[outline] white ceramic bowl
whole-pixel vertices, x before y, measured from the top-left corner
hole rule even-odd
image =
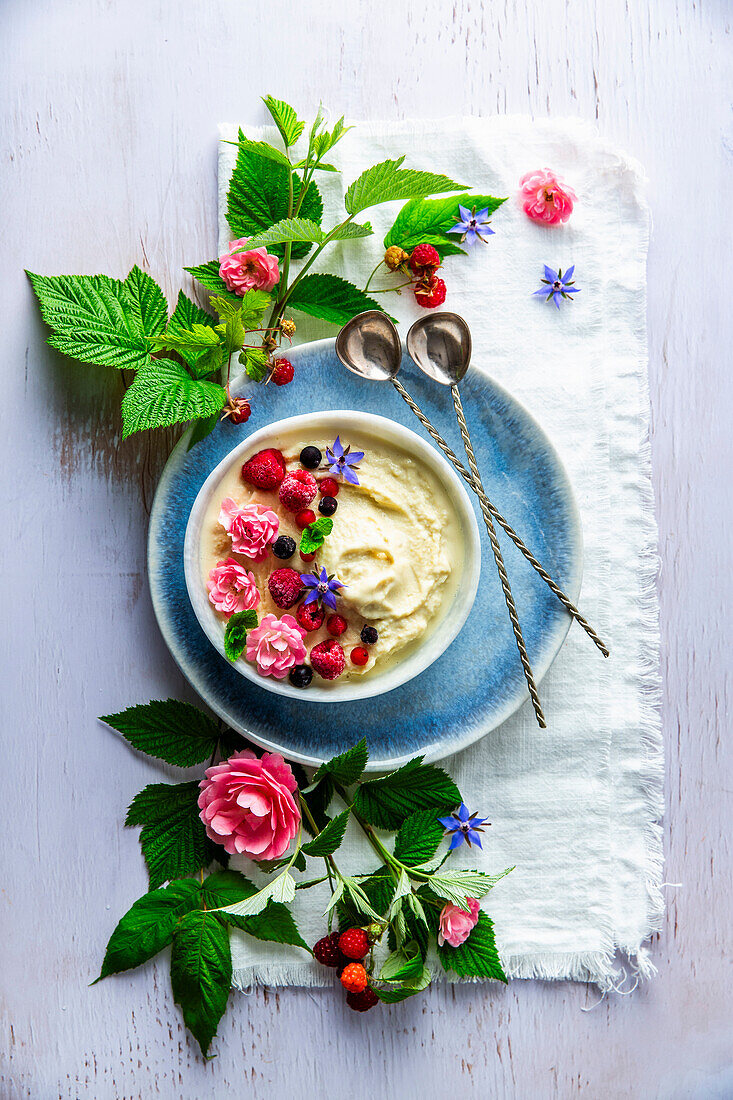
[[[476,517],[463,483],[440,453],[409,429],[384,417],[353,411],[327,411],[296,416],[273,423],[249,436],[218,464],[203,484],[194,502],[187,525],[184,547],[184,565],[187,591],[197,619],[208,638],[224,659],[224,632],[222,622],[211,605],[201,574],[200,553],[201,530],[206,511],[221,479],[233,464],[241,465],[254,453],[272,444],[283,433],[305,429],[319,437],[348,436],[350,432],[385,440],[411,453],[435,474],[452,498],[463,536],[464,560],[455,564],[460,573],[454,596],[422,641],[411,649],[405,658],[382,672],[376,671],[353,680],[320,686],[315,678],[306,690],[295,688],[288,681],[261,676],[255,667],[242,657],[235,664],[238,673],[264,690],[306,702],[341,703],[383,694],[404,684],[422,672],[446,650],[464,625],[475,599],[480,575],[481,545]]]

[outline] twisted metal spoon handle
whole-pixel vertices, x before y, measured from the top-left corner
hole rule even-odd
[[[560,588],[547,571],[524,543],[522,539],[491,502],[486,495],[482,485],[477,485],[474,479],[405,388],[397,379],[393,379],[393,384],[401,396],[464,480],[477,495],[481,504],[485,504],[492,516],[570,614],[580,625],[605,657],[609,657],[609,650],[596,632],[578,609]]]

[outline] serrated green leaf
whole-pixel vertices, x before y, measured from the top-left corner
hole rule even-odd
[[[226,1006],[231,986],[232,966],[228,930],[213,914],[199,909],[184,916],[175,930],[171,958],[171,983],[175,1001],[181,1006],[185,1023],[199,1043],[202,1054],[206,1055]]]
[[[368,750],[365,736],[357,744],[342,754],[337,755],[320,765],[313,777],[314,782],[326,776],[330,776],[337,782],[345,786],[349,786],[357,782],[362,775],[368,759]]]
[[[379,998],[384,1003],[398,1003],[422,991],[430,985],[431,979],[431,974],[429,969],[423,965],[420,973],[418,977],[411,981],[406,983],[400,987],[382,989],[375,987],[375,992]]]
[[[208,865],[216,855],[216,846],[209,841],[199,815],[197,802],[199,791],[198,781],[179,784],[150,784],[136,795],[128,810],[125,824],[129,826],[143,825],[140,837],[141,849],[149,871],[150,888],[154,889],[167,881],[190,877]]]
[[[218,259],[205,264],[183,269],[191,275],[206,289],[230,301],[236,305],[241,303],[241,298],[230,291],[219,273],[220,263]]]
[[[343,880],[339,879],[324,911],[323,915],[325,916],[333,910],[339,903],[344,894],[345,888],[345,884]]]
[[[384,310],[379,302],[367,295],[353,284],[338,276],[325,273],[307,275],[296,284],[288,301],[288,306],[331,323],[342,325],[361,312],[371,309]]]
[[[466,899],[471,898],[478,899],[484,896],[504,877],[510,873],[514,868],[506,869],[498,874],[493,876],[473,870],[453,870],[437,872],[431,875],[429,885],[435,894],[459,906],[467,911]]]
[[[404,870],[400,870],[399,876],[394,893],[387,915],[387,920],[392,920],[403,907],[403,899],[411,895],[412,889],[410,880]]]
[[[344,203],[347,212],[353,215],[372,206],[395,200],[416,198],[448,191],[464,191],[465,185],[456,183],[444,175],[400,168],[406,157],[403,156],[395,160],[386,160],[366,170],[351,184],[346,193]]]
[[[370,223],[359,224],[352,222],[346,222],[333,231],[330,239],[334,241],[363,238],[373,234],[373,229]]]
[[[263,141],[254,141],[244,137],[236,141],[226,141],[225,143],[237,146],[288,168],[290,165],[288,158],[282,151]]]
[[[255,610],[245,610],[231,615],[226,624],[224,638],[224,648],[227,659],[233,662],[240,658],[246,647],[247,632],[258,625],[258,617]]]
[[[412,941],[399,950],[391,953],[385,961],[380,970],[378,979],[384,981],[403,981],[408,983],[420,978],[423,971],[423,961],[418,944]]]
[[[274,245],[300,242],[321,243],[325,235],[319,225],[304,218],[290,218],[281,221],[251,238],[247,242],[246,249],[261,247],[269,248]]]
[[[407,866],[417,866],[432,858],[441,842],[445,830],[438,820],[436,811],[431,808],[412,813],[403,823],[396,837],[394,853],[396,858]]]
[[[269,95],[263,97],[263,101],[278,129],[284,143],[288,148],[296,143],[303,131],[305,123],[299,120],[295,111],[290,105]]]
[[[460,804],[461,796],[453,780],[440,768],[433,765],[422,765],[422,757],[418,757],[386,777],[363,784],[356,791],[354,806],[371,824],[381,828],[398,829],[410,815],[422,809],[449,810]]]
[[[323,129],[318,132],[324,117],[320,108],[311,132],[311,145],[316,157],[315,168],[322,168],[321,160],[343,137],[353,127],[344,125],[343,115],[336,123],[332,131]]]
[[[116,714],[101,716],[101,720],[122,734],[127,741],[137,750],[180,767],[190,767],[202,762],[210,757],[219,739],[219,730],[215,722],[200,710],[187,702],[170,699],[130,707]]]
[[[187,451],[189,451],[199,442],[206,438],[214,429],[219,420],[219,413],[215,413],[208,417],[199,419],[193,426],[187,445]]]
[[[259,328],[262,323],[265,312],[272,300],[269,294],[261,290],[253,289],[248,290],[235,304],[223,297],[212,296],[211,303],[223,319],[233,319],[237,317],[243,329],[247,331]]]
[[[350,902],[359,914],[361,916],[376,921],[380,921],[381,915],[372,905],[367,895],[361,886],[352,879],[346,879],[345,884],[345,894],[348,895]]]
[[[386,866],[382,866],[360,882],[360,887],[368,899],[371,906],[382,916],[386,913],[390,905],[395,889],[395,880]],[[359,923],[359,914],[347,896],[339,905],[338,911],[339,917],[339,925],[342,930]]]
[[[267,353],[260,348],[253,348],[245,347],[239,357],[239,361],[244,367],[246,374],[256,382],[261,382],[264,378],[268,370],[269,360]]]
[[[493,923],[485,912],[480,911],[477,924],[463,944],[456,948],[446,944],[438,946],[437,953],[442,966],[447,971],[451,970],[463,977],[475,977],[492,979],[507,983],[507,978],[503,970],[496,947],[493,927]]]
[[[176,333],[188,330],[195,324],[209,325],[213,326],[214,318],[192,300],[181,290],[178,295],[175,309],[167,324],[167,330]]]
[[[137,967],[154,956],[171,942],[176,925],[183,914],[198,906],[199,882],[193,878],[174,882],[162,889],[153,890],[136,901],[118,923],[109,940],[98,981],[109,975]]]
[[[123,287],[131,307],[133,319],[139,324],[141,335],[152,338],[162,332],[166,325],[168,315],[167,302],[160,287],[150,276],[135,265],[123,283]]]
[[[333,782],[329,775],[319,781],[314,789],[305,794],[301,790],[300,795],[301,800],[305,801],[314,819],[319,830],[323,830],[330,820],[326,812],[334,795]],[[303,825],[312,836],[314,831],[307,816],[303,816]]]
[[[263,912],[249,917],[243,917],[228,913],[223,913],[219,916],[228,924],[239,929],[260,940],[285,944],[300,947],[312,954],[311,950],[300,934],[295,921],[290,911],[284,904],[271,901]]]
[[[323,544],[327,536],[331,534],[333,527],[333,520],[328,517],[321,516],[314,523],[309,525],[304,528],[301,534],[300,547],[300,552],[304,554],[310,554],[316,552]]]
[[[250,149],[240,147],[230,183],[227,199],[227,218],[234,237],[253,237],[288,217],[289,198],[288,175],[289,169],[257,154]],[[301,217],[320,225],[323,212],[321,197],[316,184],[310,182],[299,211]],[[305,243],[292,245],[291,256],[295,259],[306,257],[312,245]],[[272,245],[272,254],[282,257],[284,250],[284,245]],[[300,184],[298,177],[293,174],[293,187],[296,194]],[[240,129],[239,138],[245,138]]]
[[[192,369],[197,378],[219,371],[224,361],[224,350],[220,336],[210,324],[195,323],[188,329],[173,329],[169,326],[165,333],[153,339],[152,347],[159,350],[176,351]]]
[[[123,439],[136,432],[161,427],[166,427],[204,417],[208,417],[220,411],[226,401],[226,394],[222,386],[212,382],[192,379],[185,368],[167,359],[158,359],[139,369],[133,382],[122,400],[123,428]]]
[[[288,871],[284,871],[255,893],[239,901],[221,908],[222,912],[230,913],[240,916],[253,916],[263,911],[271,900],[277,902],[291,902],[295,896],[295,881]]]
[[[199,886],[202,901],[206,909],[215,909],[238,902],[257,893],[257,887],[241,873],[231,869],[210,873]]]
[[[160,317],[155,294],[144,279],[135,278],[128,288],[120,281],[103,275],[87,276],[42,276],[27,272],[38,300],[43,318],[54,332],[47,342],[58,350],[82,362],[124,369],[137,369],[150,362],[148,337],[157,334]]]
[[[459,243],[459,235],[451,239],[447,234],[459,219],[459,204],[465,207],[479,209],[488,208],[491,215],[505,200],[486,195],[461,194],[438,199],[413,199],[405,204],[384,239],[385,249],[396,244],[408,251],[421,243],[433,244],[442,256],[464,252]]]
[[[330,821],[315,839],[303,845],[302,851],[312,857],[325,857],[332,854],[341,846],[350,814],[350,810],[346,810]]]

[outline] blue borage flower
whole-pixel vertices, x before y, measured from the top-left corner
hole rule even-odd
[[[475,207],[470,211],[465,207],[459,204],[459,210],[460,218],[456,225],[446,232],[462,234],[460,242],[473,246],[478,239],[486,244],[485,236],[494,235],[494,231],[490,228],[488,207],[476,213]]]
[[[345,449],[338,435],[333,446],[326,448],[326,463],[329,467],[332,474],[343,477],[352,484],[359,485],[359,480],[354,471],[359,468],[356,464],[364,458],[364,452],[351,452],[350,444]]]
[[[556,272],[545,264],[544,269],[545,276],[541,281],[547,285],[537,291],[533,292],[533,296],[543,296],[548,302],[551,298],[559,310],[561,297],[572,301],[571,295],[580,292],[580,288],[575,287],[572,278],[574,271],[575,265],[571,266],[563,276],[561,268]]]
[[[490,824],[487,819],[480,819],[476,813],[470,814],[465,804],[461,803],[460,807],[448,817],[439,817],[438,821],[445,827],[445,836],[453,834],[449,850],[453,850],[465,842],[470,848],[473,844],[482,849],[480,834],[486,824]]]
[[[304,605],[318,601],[323,603],[332,610],[336,610],[336,592],[345,585],[333,575],[328,575],[326,569],[322,567],[319,573],[301,575],[303,585],[310,590],[305,597]]]

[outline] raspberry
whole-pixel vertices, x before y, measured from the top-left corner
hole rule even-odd
[[[346,998],[346,1002],[352,1010],[362,1012],[367,1011],[373,1007],[378,1003],[379,999],[373,989],[369,985],[365,989],[358,993],[348,992]]]
[[[432,276],[441,265],[440,255],[432,245],[426,244],[419,244],[413,250],[410,256],[409,265],[414,274],[422,277],[426,277]]]
[[[244,398],[234,398],[230,397],[224,407],[223,412],[222,419],[228,418],[235,424],[245,423],[249,418],[251,414],[251,408],[248,400]]]
[[[294,374],[294,368],[289,360],[282,358],[274,361],[272,372],[270,378],[277,386],[283,386],[288,384],[293,380]]]
[[[242,476],[245,482],[261,489],[275,489],[280,485],[286,474],[285,461],[281,452],[275,449],[266,449],[253,455],[242,467]]]
[[[409,259],[408,253],[399,246],[394,245],[387,248],[384,257],[384,264],[392,271],[396,271],[404,268]]]
[[[316,516],[314,512],[310,509],[305,509],[298,512],[295,518],[296,525],[302,530],[306,527],[315,522]]]
[[[351,652],[350,657],[352,663],[358,666],[366,665],[369,659],[368,651],[363,647],[359,646],[354,648]]]
[[[367,974],[365,969],[361,963],[354,962],[346,966],[340,977],[342,985],[351,993],[361,993],[367,986]]]
[[[273,601],[279,608],[287,609],[293,606],[300,597],[303,591],[303,584],[300,573],[290,567],[284,567],[276,570],[271,574],[268,580],[268,587]]]
[[[319,488],[322,495],[324,496],[337,497],[340,488],[339,484],[335,479],[326,477],[319,482]]]
[[[331,680],[338,678],[345,669],[345,658],[343,649],[334,639],[328,639],[313,647],[310,654],[311,664],[314,670],[324,679]]]
[[[373,626],[365,625],[362,629],[360,636],[363,642],[368,645],[372,645],[376,643],[378,639],[378,632]]]
[[[297,513],[306,508],[316,496],[318,487],[314,476],[306,470],[296,470],[284,476],[279,492],[279,498],[284,507],[290,511]]]
[[[369,940],[365,931],[361,928],[351,928],[341,934],[339,941],[339,946],[343,954],[350,959],[357,960],[362,960],[368,952],[370,947]]]
[[[317,630],[322,626],[325,616],[325,612],[324,608],[318,605],[316,601],[306,604],[300,604],[296,611],[296,618],[298,622],[305,630],[309,632]]]
[[[316,959],[321,963],[326,966],[335,968],[340,965],[343,957],[338,946],[339,938],[339,932],[333,932],[333,933],[321,939],[314,945],[313,952]]]
[[[342,635],[346,630],[348,625],[346,620],[340,614],[331,614],[326,623],[329,633],[335,637]]]
[[[425,308],[434,308],[440,305],[445,301],[446,295],[446,286],[443,280],[434,275],[429,277],[417,284],[414,291],[416,300],[419,305]]]

